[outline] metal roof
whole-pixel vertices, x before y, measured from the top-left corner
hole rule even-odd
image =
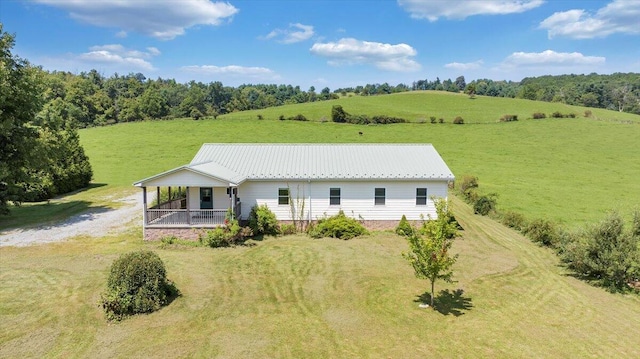
[[[430,179],[453,180],[454,176],[439,154],[431,144],[223,144],[209,143],[203,145],[187,167],[222,178],[234,183],[240,183],[246,180],[255,180],[358,179],[374,180],[379,179],[392,179],[415,180]]]

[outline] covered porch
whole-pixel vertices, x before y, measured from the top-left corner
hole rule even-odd
[[[140,187],[143,193],[143,229],[160,228],[210,228],[225,224],[225,220],[241,218],[241,204],[238,194],[238,185],[223,179],[206,174],[188,167],[181,167],[135,183],[135,186]],[[148,188],[155,189],[155,198],[149,193]]]

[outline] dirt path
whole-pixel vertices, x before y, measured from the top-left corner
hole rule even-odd
[[[22,246],[61,241],[78,235],[103,236],[108,233],[116,233],[124,230],[132,220],[142,220],[142,201],[140,192],[120,199],[115,201],[123,203],[122,207],[115,209],[95,209],[76,215],[58,223],[26,229],[16,229],[0,232],[0,246]]]

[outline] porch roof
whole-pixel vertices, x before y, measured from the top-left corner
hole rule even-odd
[[[216,185],[224,187],[237,186],[235,179],[242,179],[238,175],[224,168],[218,170],[212,166],[206,166],[206,167],[194,165],[184,165],[147,178],[134,183],[134,186],[140,187],[155,186],[216,186]]]

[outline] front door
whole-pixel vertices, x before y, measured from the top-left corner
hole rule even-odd
[[[200,191],[200,209],[213,209],[213,193],[212,188],[202,188],[201,186]]]

